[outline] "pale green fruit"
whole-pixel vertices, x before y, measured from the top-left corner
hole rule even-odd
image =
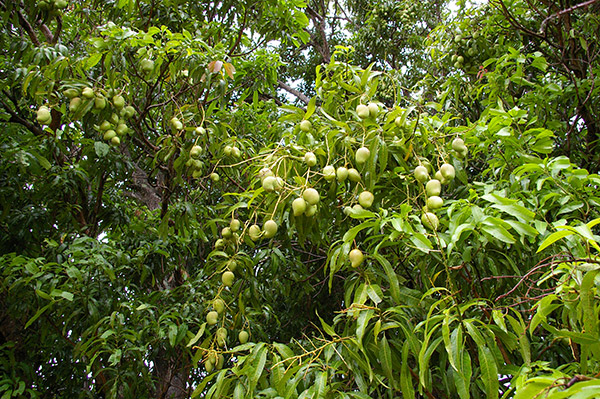
[[[359,266],[362,262],[363,262],[364,258],[363,252],[356,248],[352,250],[351,250],[349,254],[349,258],[351,262],[351,266],[355,268]]]
[[[311,122],[307,120],[303,120],[300,124],[300,129],[304,132],[308,132],[310,131],[312,126]]]
[[[173,129],[178,131],[183,129],[183,124],[177,117],[173,117],[170,121],[171,126]]]
[[[249,237],[250,237],[252,241],[256,241],[260,238],[261,234],[261,230],[259,226],[255,224],[253,225],[251,225],[248,230]]]
[[[125,100],[123,96],[119,95],[115,95],[113,98],[113,103],[115,107],[119,109],[123,108],[125,104]]]
[[[66,9],[64,8],[68,7],[68,2],[65,0],[56,0],[54,3],[55,8],[59,10]]]
[[[303,193],[303,197],[306,202],[310,205],[316,205],[320,200],[320,196],[317,190],[313,188],[307,188]]]
[[[247,331],[243,330],[239,332],[238,337],[240,344],[244,344],[248,342],[249,337],[249,333]]]
[[[419,183],[423,183],[425,182],[429,179],[429,175],[426,167],[421,165],[418,165],[414,170],[414,175],[417,181],[421,182]]]
[[[213,301],[213,307],[215,311],[219,314],[223,313],[223,312],[225,308],[225,304],[223,300],[219,298],[218,298]]]
[[[209,177],[210,177],[211,181],[215,182],[215,183],[219,181],[220,179],[220,177],[218,173],[214,172],[212,173],[211,173]]]
[[[120,144],[120,138],[118,136],[111,138],[111,144],[115,146],[121,145]]]
[[[352,212],[352,207],[347,206],[343,208],[343,211],[344,215],[349,216]]]
[[[360,182],[361,180],[361,176],[359,172],[354,168],[350,168],[348,171],[348,177],[350,181],[355,182]]]
[[[437,196],[432,196],[427,199],[427,208],[431,210],[440,209],[443,205],[443,200],[441,197]]]
[[[204,165],[203,162],[197,159],[194,159],[190,161],[192,161],[192,167],[193,165],[194,169],[199,170],[203,169]]]
[[[79,97],[75,97],[71,99],[69,105],[69,110],[72,112],[77,112],[82,103],[82,99]]]
[[[263,227],[264,233],[265,238],[272,238],[276,233],[278,229],[278,227],[277,223],[273,220],[268,220],[264,223]]]
[[[312,167],[316,165],[317,163],[317,159],[314,153],[312,152],[307,152],[304,157],[304,160],[306,164],[310,167]]]
[[[362,119],[364,119],[368,118],[370,113],[369,110],[368,106],[367,106],[363,104],[359,104],[356,109],[356,112],[358,116]]]
[[[225,156],[231,156],[232,154],[232,147],[228,145],[226,145],[223,150]]]
[[[379,112],[379,107],[376,103],[372,103],[372,102],[368,104],[369,115],[371,118],[375,118],[378,116]]]
[[[447,178],[446,180],[439,169],[434,175],[434,177],[437,181],[438,179],[442,185],[444,185],[448,183]]]
[[[235,146],[233,146],[232,149],[232,156],[235,158],[240,158],[241,156],[241,152],[239,148]]]
[[[306,210],[304,214],[308,217],[311,217],[315,215],[317,211],[318,210],[317,205],[309,205]]]
[[[229,226],[232,232],[236,232],[240,230],[241,224],[240,220],[236,219],[232,219]]]
[[[145,74],[149,74],[153,72],[154,68],[154,62],[151,60],[147,59],[143,59],[140,63],[141,68],[143,73]]]
[[[351,208],[355,211],[361,211],[365,209],[360,205],[360,204],[356,204]]]
[[[95,97],[94,102],[94,108],[100,110],[104,109],[106,106],[106,99],[103,97]]]
[[[358,198],[359,204],[364,208],[369,208],[372,206],[374,199],[374,195],[369,191],[365,191],[361,192]]]
[[[215,249],[219,250],[224,248],[226,244],[224,240],[220,238],[216,240],[214,246]]]
[[[395,118],[394,122],[397,127],[402,127],[403,123],[402,122],[402,117],[399,116]]]
[[[64,95],[70,99],[79,96],[79,93],[80,94],[78,90],[74,88],[69,88],[63,92]]]
[[[194,131],[196,135],[204,135],[206,134],[206,130],[202,127],[196,127]],[[232,148],[230,147],[229,147],[230,149]]]
[[[455,169],[451,164],[445,163],[440,167],[440,171],[442,175],[446,180],[450,181],[454,179],[455,175]]]
[[[270,192],[275,191],[276,179],[274,176],[266,176],[262,182],[262,186],[265,191]]]
[[[270,176],[274,176],[274,175],[270,168],[264,167],[266,168],[263,168],[259,171],[258,176],[261,180],[261,183],[266,177]]]
[[[276,177],[276,182],[275,180],[274,186],[275,190],[281,190],[284,186],[284,180],[280,177]]]
[[[219,327],[216,332],[217,344],[221,347],[225,346],[225,344],[227,337],[228,334],[226,329],[222,327]]]
[[[95,97],[94,90],[88,87],[85,87],[82,91],[81,93],[82,97],[86,98],[87,99],[91,99]]]
[[[368,159],[370,155],[370,151],[369,149],[365,147],[361,147],[356,151],[355,155],[355,159],[358,165],[363,164],[368,160]]]
[[[468,152],[468,150],[466,147],[461,151],[457,151],[456,154],[457,157],[463,159],[467,156]]]
[[[435,196],[439,196],[441,192],[441,183],[438,179],[433,179],[428,182],[427,183],[425,188],[428,197]]]
[[[233,272],[229,271],[225,271],[222,275],[221,278],[222,282],[225,286],[230,287],[233,285],[234,279],[235,277]]]
[[[99,127],[101,131],[105,131],[110,129],[112,125],[111,124],[110,122],[105,120],[105,121],[102,122]]]
[[[220,354],[219,353],[216,364],[215,366],[217,370],[219,370],[223,368],[225,361],[224,355]],[[222,345],[220,346],[224,346],[226,345]]]
[[[36,118],[39,123],[43,125],[47,125],[51,123],[52,119],[50,110],[47,106],[42,106],[37,110],[37,114]]]
[[[214,363],[211,362],[207,360],[204,365],[206,372],[210,374],[214,369]]]
[[[203,149],[201,146],[195,145],[191,147],[190,153],[190,157],[193,158],[199,158],[203,151]]]
[[[124,108],[124,116],[129,119],[129,118],[133,117],[136,113],[135,109],[133,106],[129,105]]]
[[[237,263],[234,259],[230,259],[227,265],[228,269],[233,272],[235,271],[237,267]],[[234,236],[237,236],[237,233],[235,233]]]
[[[218,356],[216,352],[214,351],[210,351],[207,357],[207,361],[210,361],[214,366],[218,360]]]
[[[294,216],[299,216],[303,214],[306,210],[307,206],[306,201],[302,198],[297,198],[292,201],[292,208]]]
[[[337,168],[336,175],[338,182],[342,183],[343,182],[349,177],[349,172],[347,168],[342,166]]]
[[[229,239],[233,237],[233,233],[229,227],[225,227],[221,230],[221,234],[223,238],[228,239]]]
[[[117,134],[114,130],[110,129],[111,130],[108,130],[104,133],[103,138],[105,141],[109,141],[117,135]]]
[[[207,324],[212,325],[218,324],[217,323],[219,314],[215,311],[210,311],[206,316],[206,320]]]
[[[128,126],[126,124],[122,123],[121,123],[117,125],[116,131],[118,135],[122,135],[126,134],[129,130]]]
[[[324,178],[326,181],[333,181],[336,177],[336,172],[335,167],[331,165],[328,165],[323,168],[323,172]]]
[[[463,139],[462,139],[458,137],[452,141],[452,149],[458,152],[460,152],[467,148],[466,147]]]
[[[428,212],[422,214],[421,220],[424,226],[434,231],[436,231],[439,226],[439,219],[434,213]]]

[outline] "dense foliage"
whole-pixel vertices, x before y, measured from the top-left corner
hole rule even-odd
[[[600,153],[598,64],[600,2],[494,0],[484,4],[459,2],[452,12],[436,1],[302,1],[292,0],[203,2],[138,0],[0,0],[0,208],[0,397],[207,398],[595,398],[600,388],[600,221]]]

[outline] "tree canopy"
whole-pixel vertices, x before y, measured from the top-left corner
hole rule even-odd
[[[0,0],[0,345],[0,398],[515,398],[596,398],[600,389],[600,159],[600,0],[491,0],[487,2],[271,0],[197,2],[185,0]]]

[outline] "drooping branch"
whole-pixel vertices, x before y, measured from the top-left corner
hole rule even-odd
[[[326,22],[325,17],[309,6],[305,9],[307,13],[313,22],[315,32],[311,34],[311,42],[313,46],[321,56],[326,64],[330,62],[331,56],[329,45],[327,38],[326,30]],[[326,12],[326,8],[324,4],[321,4],[322,11],[325,13]]]
[[[582,3],[578,4],[566,9],[560,11],[551,15],[544,19],[540,26],[539,34],[543,34],[545,30],[546,26],[549,21],[553,19],[572,12],[580,8],[586,7],[591,5],[600,1],[600,0],[589,0]]]
[[[29,22],[27,21],[23,15],[20,10],[16,11],[19,22],[21,25],[25,30],[33,43],[38,48],[41,44],[33,28]]]
[[[36,135],[39,136],[44,135],[44,131],[37,125],[33,123],[28,119],[23,117],[1,98],[0,99],[0,103],[7,113],[11,114],[9,121],[20,124]],[[4,91],[1,93],[8,98],[11,97]]]
[[[295,96],[302,102],[306,105],[309,103],[310,99],[304,94],[285,83],[285,82],[278,80],[278,86],[291,94]]]

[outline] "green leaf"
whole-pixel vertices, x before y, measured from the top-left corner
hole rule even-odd
[[[317,311],[317,316],[319,319],[322,327],[325,332],[329,335],[333,337],[335,337],[338,335],[334,332],[336,331],[324,321],[318,314],[318,312]]]
[[[481,226],[481,229],[490,235],[490,236],[508,244],[512,244],[515,243],[515,239],[506,229],[503,225],[505,222],[500,221],[496,218],[490,218],[488,217]]]
[[[538,253],[562,238],[569,236],[574,234],[574,232],[567,230],[560,230],[553,233],[544,240],[536,252],[537,253]]]
[[[253,353],[254,363],[252,364],[253,368],[253,371],[249,377],[251,382],[250,387],[251,387],[250,391],[252,392],[256,386],[263,372],[266,363],[267,355],[267,347],[262,343],[255,346]]]
[[[200,327],[198,331],[195,336],[191,339],[190,340],[186,346],[186,347],[190,347],[194,345],[202,336],[205,330],[206,324],[207,323],[203,323]]]
[[[51,302],[46,305],[38,310],[34,315],[33,317],[28,320],[24,327],[24,329],[26,329],[34,322],[49,308],[55,303],[53,302]]]
[[[110,147],[108,144],[101,142],[98,141],[94,143],[94,145],[95,151],[98,157],[101,158],[105,157],[109,152],[110,151]]]
[[[316,390],[314,398],[320,398],[324,397],[327,392],[328,372],[329,371],[325,370],[320,373],[317,376],[315,380],[315,385],[314,385]]]
[[[403,344],[402,353],[402,357],[400,379],[400,386],[402,393],[404,399],[414,399],[415,395],[413,384],[413,379],[412,374],[410,368],[408,356],[409,354],[409,341],[405,340]]]
[[[374,313],[374,309],[368,309],[364,310],[360,310],[360,312],[357,320],[356,335],[357,339],[360,344],[365,333],[369,320],[373,317]]]
[[[498,397],[499,389],[499,376],[497,365],[493,354],[487,346],[478,346],[479,363],[483,382],[487,397],[489,399]]]
[[[379,347],[379,360],[382,366],[383,370],[385,374],[388,379],[389,384],[393,387],[395,385],[394,383],[393,368],[391,350],[389,344],[385,335],[384,335],[382,339],[380,340],[378,345]]]
[[[307,106],[307,109],[305,114],[304,117],[305,120],[310,118],[313,114],[315,111],[316,107],[316,103],[317,97],[315,96],[311,98]]]
[[[390,285],[390,293],[393,299],[397,304],[401,304],[400,295],[400,287],[397,274],[392,267],[389,261],[379,254],[377,253],[371,255],[372,258],[376,260],[381,264],[383,268]]]
[[[102,58],[102,53],[94,53],[96,54],[92,54],[86,61],[86,69],[90,69],[97,65],[98,63]]]

